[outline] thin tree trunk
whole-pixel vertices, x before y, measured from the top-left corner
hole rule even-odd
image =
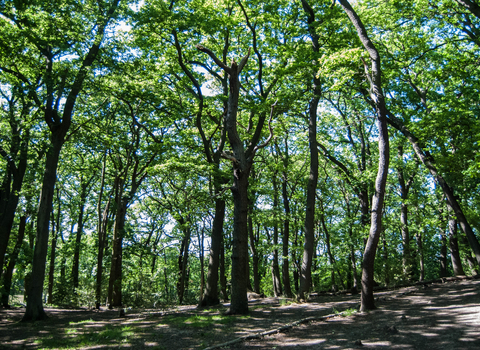
[[[29,135],[27,131],[26,141],[20,145],[21,148],[18,165],[16,166],[11,156],[6,154],[0,146],[0,156],[7,158],[7,164],[4,179],[0,185],[0,278],[1,278],[3,270],[5,256],[18,204],[19,198],[27,165],[27,159]],[[14,148],[15,144],[11,147]]]
[[[84,213],[86,201],[88,183],[83,183],[83,177],[82,175],[81,184],[79,210],[79,214],[77,224],[77,230],[75,240],[74,254],[73,258],[72,271],[72,279],[74,291],[78,288],[79,284],[79,265],[81,245],[81,240],[83,232],[84,220]]]
[[[457,221],[452,215],[449,220],[449,239],[451,254],[451,258],[453,270],[455,276],[461,276],[465,275],[462,264],[458,245],[457,234]]]
[[[338,287],[335,280],[335,260],[331,249],[331,245],[330,234],[326,225],[325,220],[323,204],[322,202],[321,206],[322,211],[320,214],[320,219],[323,230],[325,234],[325,242],[331,270],[331,290],[332,292],[336,292],[338,291]]]
[[[188,260],[190,240],[191,230],[190,231],[189,221],[185,222],[182,220],[181,224],[184,228],[183,233],[184,231],[184,236],[182,242],[178,259],[178,266],[179,270],[178,275],[179,277],[177,283],[177,291],[179,305],[183,303],[184,296],[186,287],[187,273]]]
[[[316,191],[318,176],[318,165],[317,130],[317,110],[321,92],[321,86],[320,81],[315,75],[313,78],[313,96],[309,102],[308,128],[309,150],[310,156],[310,168],[306,191],[307,191],[305,220],[304,225],[305,237],[302,263],[301,267],[300,276],[299,298],[304,299],[308,298],[308,294],[312,282],[311,277],[311,270],[314,246],[315,242],[315,205]],[[309,4],[304,0],[302,0],[302,5],[307,16],[308,27],[313,46],[313,52],[319,53],[319,39],[315,29],[315,15]]]
[[[203,298],[204,286],[205,282],[204,269],[204,226],[202,229],[201,237],[198,233],[198,237],[200,248],[200,266],[201,270],[200,281],[200,298],[198,299],[202,300]]]
[[[284,289],[284,295],[289,298],[293,297],[293,294],[291,288],[289,268],[289,247],[290,225],[290,219],[291,213],[289,200],[287,190],[287,168],[289,163],[288,154],[288,146],[286,143],[284,163],[285,169],[283,173],[282,182],[282,195],[285,214],[282,239],[282,254],[283,258],[282,269],[282,278]]]
[[[53,294],[54,276],[55,268],[56,248],[58,233],[60,226],[55,225],[54,218],[54,214],[52,213],[51,247],[50,252],[50,260],[48,280],[48,291],[47,304],[53,304]],[[62,204],[58,200],[58,208],[57,217],[59,217],[61,213],[60,209]],[[61,220],[57,219],[57,223],[59,224]],[[57,191],[58,193],[58,188]]]
[[[440,265],[440,277],[446,277],[448,276],[447,269],[447,241],[445,231],[442,227],[440,234],[441,234],[441,238],[440,259],[439,258]]]
[[[9,308],[9,297],[11,289],[11,285],[13,273],[18,255],[22,246],[25,233],[27,216],[23,215],[20,219],[16,242],[13,250],[10,256],[9,262],[7,266],[6,270],[3,276],[3,284],[4,290],[1,302],[4,308]]]
[[[225,258],[225,240],[223,236],[222,234],[222,237],[220,251],[220,282],[222,298],[225,302],[229,300],[229,296],[227,292],[227,281],[226,277]]]
[[[225,200],[216,197],[215,202],[215,215],[212,227],[210,251],[208,268],[205,292],[199,306],[212,306],[220,303],[218,289],[220,257],[222,248],[222,242],[223,228],[225,213]]]
[[[259,257],[257,253],[257,241],[256,236],[257,236],[254,232],[253,225],[253,221],[251,215],[248,215],[248,221],[249,225],[248,226],[250,242],[250,249],[252,260],[253,287],[253,292],[260,294],[260,287],[259,266]],[[257,232],[259,229],[257,227]]]
[[[384,273],[385,279],[385,287],[388,287],[390,283],[390,267],[388,257],[388,249],[386,237],[384,231],[382,235],[383,251]]]
[[[96,282],[95,297],[96,301],[95,305],[96,309],[100,309],[100,306],[102,302],[102,288],[103,266],[103,261],[105,246],[107,235],[107,229],[108,215],[110,203],[110,197],[108,200],[102,215],[102,205],[105,182],[106,168],[106,154],[104,154],[102,169],[100,189],[97,205],[97,224],[98,246],[97,262],[96,273]]]
[[[420,273],[419,277],[419,281],[423,283],[425,276],[424,256],[422,234],[418,231],[415,235],[417,243],[417,248],[419,260]]]

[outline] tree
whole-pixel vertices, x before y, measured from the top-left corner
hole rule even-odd
[[[364,254],[362,272],[361,310],[363,311],[375,308],[373,293],[374,271],[374,263],[376,250],[382,227],[382,213],[389,162],[389,140],[387,126],[387,113],[382,85],[380,56],[374,44],[370,39],[362,22],[347,0],[338,0],[357,31],[358,36],[369,56],[371,63],[371,73],[364,61],[365,73],[370,85],[370,97],[374,101],[377,120],[379,152],[379,163],[377,177],[375,183],[375,192],[372,199],[371,227]]]
[[[2,70],[21,80],[30,87],[34,86],[31,81],[38,75],[42,76],[44,87],[39,95],[33,88],[29,91],[38,108],[44,109],[44,120],[50,130],[50,143],[47,151],[37,221],[37,231],[32,274],[28,295],[27,306],[23,321],[40,320],[47,317],[43,308],[42,295],[48,242],[49,220],[52,204],[58,164],[61,150],[71,125],[75,105],[91,67],[97,59],[106,30],[119,4],[119,0],[114,0],[108,4],[101,2],[96,7],[91,5],[80,9],[71,4],[57,3],[33,3],[28,8],[20,4],[16,6],[12,4],[3,5],[1,10],[6,28],[10,31],[9,35],[23,35],[28,47],[23,54],[18,56],[16,60],[25,60],[36,55],[40,56],[42,64],[33,60],[36,67],[19,66],[25,70],[21,71],[15,64],[15,60],[10,61],[10,66],[2,67]],[[74,65],[65,66],[62,61],[67,54],[79,55]],[[86,23],[95,28],[89,36],[84,36]],[[85,15],[90,21],[79,21],[80,15]],[[75,32],[81,26],[81,33]],[[34,6],[38,10],[32,12]],[[64,103],[60,103],[64,97]]]

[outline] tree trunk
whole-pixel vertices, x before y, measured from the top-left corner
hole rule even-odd
[[[222,298],[225,302],[229,300],[229,296],[227,292],[227,281],[226,277],[225,258],[225,240],[222,234],[222,238],[220,250],[220,282]]]
[[[283,230],[282,241],[282,254],[283,258],[282,269],[282,278],[284,289],[284,295],[289,298],[294,297],[291,289],[289,269],[289,247],[290,225],[290,219],[291,213],[288,195],[287,190],[287,174],[286,169],[283,173],[282,186],[282,193],[285,215]],[[285,168],[288,164],[288,145],[286,145],[285,156]]]
[[[37,233],[35,243],[31,279],[30,277],[26,311],[24,315],[22,321],[29,321],[42,320],[48,318],[43,307],[43,286],[45,275],[45,264],[48,251],[49,221],[51,211],[53,203],[54,190],[60,153],[64,140],[64,133],[59,133],[52,132],[52,144],[47,152],[39,208],[37,214]]]
[[[449,239],[451,254],[451,258],[453,270],[455,276],[461,276],[465,275],[462,264],[458,245],[457,234],[457,223],[456,219],[452,216],[449,220]]]
[[[398,166],[397,169],[398,178],[400,186],[401,208],[401,230],[402,236],[403,254],[402,259],[403,271],[406,279],[410,280],[412,276],[412,265],[410,247],[410,236],[408,224],[408,206],[407,201],[410,187],[413,182],[414,174],[411,176],[407,182],[405,182],[405,176],[403,167]],[[403,162],[403,146],[400,145],[398,148],[398,156]]]
[[[178,300],[179,304],[183,303],[187,280],[187,272],[189,249],[191,232],[190,227],[190,223],[188,219],[185,223],[182,219],[181,224],[183,228],[184,237],[183,238],[178,259],[178,266],[179,270],[178,274],[177,289]]]
[[[27,218],[24,214],[20,219],[16,242],[13,250],[10,256],[9,262],[6,270],[3,276],[3,280],[4,292],[3,291],[1,302],[4,308],[9,308],[9,298],[13,273],[18,255],[22,246],[25,233],[26,221]]]
[[[87,193],[87,189],[88,183],[83,183],[83,177],[82,175],[81,182],[79,210],[79,214],[77,224],[77,230],[75,240],[74,254],[73,258],[72,271],[72,278],[74,291],[78,288],[79,284],[79,266],[81,239],[83,233],[84,219],[84,212],[86,201]]]
[[[7,158],[7,164],[4,179],[0,185],[0,279],[3,271],[4,260],[7,249],[10,236],[18,204],[19,196],[22,186],[27,164],[28,140],[28,135],[27,137],[26,144],[23,144],[18,165],[17,167],[9,155]]]
[[[335,260],[331,249],[331,245],[330,234],[327,228],[325,221],[325,216],[323,210],[324,210],[323,206],[323,202],[321,205],[321,209],[322,211],[320,215],[320,219],[323,230],[325,234],[325,242],[331,270],[331,290],[332,292],[336,292],[338,291],[338,287],[335,280]]]
[[[205,292],[200,302],[199,306],[211,306],[219,304],[218,282],[220,257],[222,246],[223,227],[225,214],[225,200],[216,197],[215,202],[215,215],[212,227],[210,251],[208,268]],[[216,195],[220,192],[220,188],[219,191],[215,191]]]
[[[103,260],[107,235],[107,231],[108,215],[110,203],[110,197],[108,200],[102,215],[102,205],[105,182],[106,168],[106,154],[104,154],[102,169],[100,189],[97,205],[97,224],[98,246],[97,262],[96,273],[95,304],[95,308],[99,309],[102,302],[102,288],[103,266]]]
[[[422,236],[420,232],[417,232],[415,235],[417,243],[417,248],[419,259],[419,264],[420,270],[419,281],[422,282],[424,281],[425,273],[424,258],[423,245]]]
[[[265,122],[265,115],[260,115],[254,135],[246,150],[237,130],[237,118],[240,87],[239,75],[247,63],[250,52],[242,58],[238,65],[234,60],[229,67],[219,60],[212,51],[197,44],[197,49],[208,54],[215,62],[221,68],[229,75],[229,88],[228,107],[224,119],[225,128],[233,155],[224,154],[223,156],[232,161],[233,171],[233,184],[231,191],[233,196],[234,210],[232,249],[232,290],[229,314],[248,314],[247,288],[248,282],[248,226],[247,222],[248,210],[248,179],[255,153],[258,149],[257,145]]]
[[[52,225],[50,257],[49,273],[48,278],[48,292],[47,303],[51,305],[53,302],[53,296],[54,276],[55,268],[56,248],[58,233],[60,229],[59,225],[60,221],[59,217],[61,213],[60,209],[61,205],[60,201],[58,202],[57,221],[57,226],[54,222],[54,216],[52,212]],[[58,188],[57,191],[58,193]]]
[[[204,228],[202,228],[202,230],[201,237],[198,233],[198,237],[200,249],[200,270],[201,268],[200,275],[200,300],[203,300],[203,294],[205,281],[204,270]]]
[[[110,208],[110,199],[108,200],[102,215],[101,208],[101,198],[100,196],[98,208],[99,220],[97,227],[98,235],[98,252],[97,259],[96,290],[95,294],[96,302],[96,309],[99,309],[102,302],[102,289],[103,267],[103,259],[105,252],[105,246],[107,239],[108,216]]]
[[[260,294],[260,288],[259,265],[259,257],[257,253],[257,243],[256,234],[254,233],[252,216],[250,214],[248,217],[248,226],[250,245],[250,249],[252,261],[253,288],[253,292]],[[257,232],[259,229],[257,227]],[[249,267],[246,268],[249,270]]]
[[[369,38],[362,22],[347,0],[339,0],[340,3],[356,30],[359,38],[370,57],[371,67],[371,73],[366,63],[364,64],[366,76],[370,84],[371,93],[371,97],[374,102],[377,116],[379,158],[378,169],[375,185],[375,192],[372,198],[371,226],[363,257],[362,278],[361,311],[375,309],[373,293],[374,271],[374,263],[376,251],[382,228],[382,213],[389,162],[389,141],[386,118],[387,112],[382,88],[380,56],[374,45]]]
[[[311,270],[314,246],[315,242],[315,227],[315,205],[316,191],[318,176],[318,165],[317,130],[317,111],[321,90],[320,80],[315,76],[313,78],[313,96],[309,104],[308,127],[308,132],[310,159],[310,168],[306,191],[307,191],[305,220],[304,225],[305,236],[302,262],[300,274],[299,299],[307,299],[311,284]],[[304,10],[307,15],[307,19],[310,36],[312,40],[313,51],[319,53],[319,47],[318,36],[315,29],[315,15],[309,4],[304,0],[302,0],[302,5]]]
[[[112,257],[109,281],[108,296],[109,308],[118,307],[122,306],[122,256],[123,250],[122,246],[124,234],[125,223],[127,206],[127,202],[121,199],[124,191],[120,191],[116,205],[117,205],[117,209],[115,217],[114,230],[114,234],[112,246]]]
[[[448,276],[447,269],[447,241],[445,231],[442,227],[440,234],[441,234],[441,238],[440,259],[439,258],[440,265],[440,277],[446,277]]]

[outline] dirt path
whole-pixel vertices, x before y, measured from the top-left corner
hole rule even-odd
[[[157,310],[129,310],[125,318],[118,318],[118,312],[109,310],[94,311],[84,310],[46,309],[51,317],[46,321],[27,324],[19,323],[25,309],[0,310],[0,349],[115,349],[122,348],[145,349],[202,349],[221,344],[236,338],[274,329],[305,318],[318,317],[358,307],[359,296],[325,296],[316,296],[308,303],[298,304],[275,298],[258,299],[250,303],[250,315],[246,317],[226,317],[221,315],[227,308],[229,304],[214,310],[198,310],[191,305],[161,312]],[[415,286],[376,294],[378,310],[367,313],[332,317],[325,321],[313,321],[295,326],[286,331],[224,347],[223,349],[361,349],[385,348],[402,349],[480,349],[480,280],[473,280],[431,285],[427,288]]]

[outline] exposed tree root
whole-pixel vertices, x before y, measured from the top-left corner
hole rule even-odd
[[[232,340],[221,344],[219,344],[205,348],[204,350],[211,350],[220,348],[242,342],[248,340],[257,339],[273,334],[280,333],[292,328],[301,324],[306,323],[313,321],[323,321],[332,317],[339,316],[343,314],[343,313],[330,314],[325,316],[317,317],[308,317],[285,325],[271,330],[266,331],[253,334],[246,335]]]

